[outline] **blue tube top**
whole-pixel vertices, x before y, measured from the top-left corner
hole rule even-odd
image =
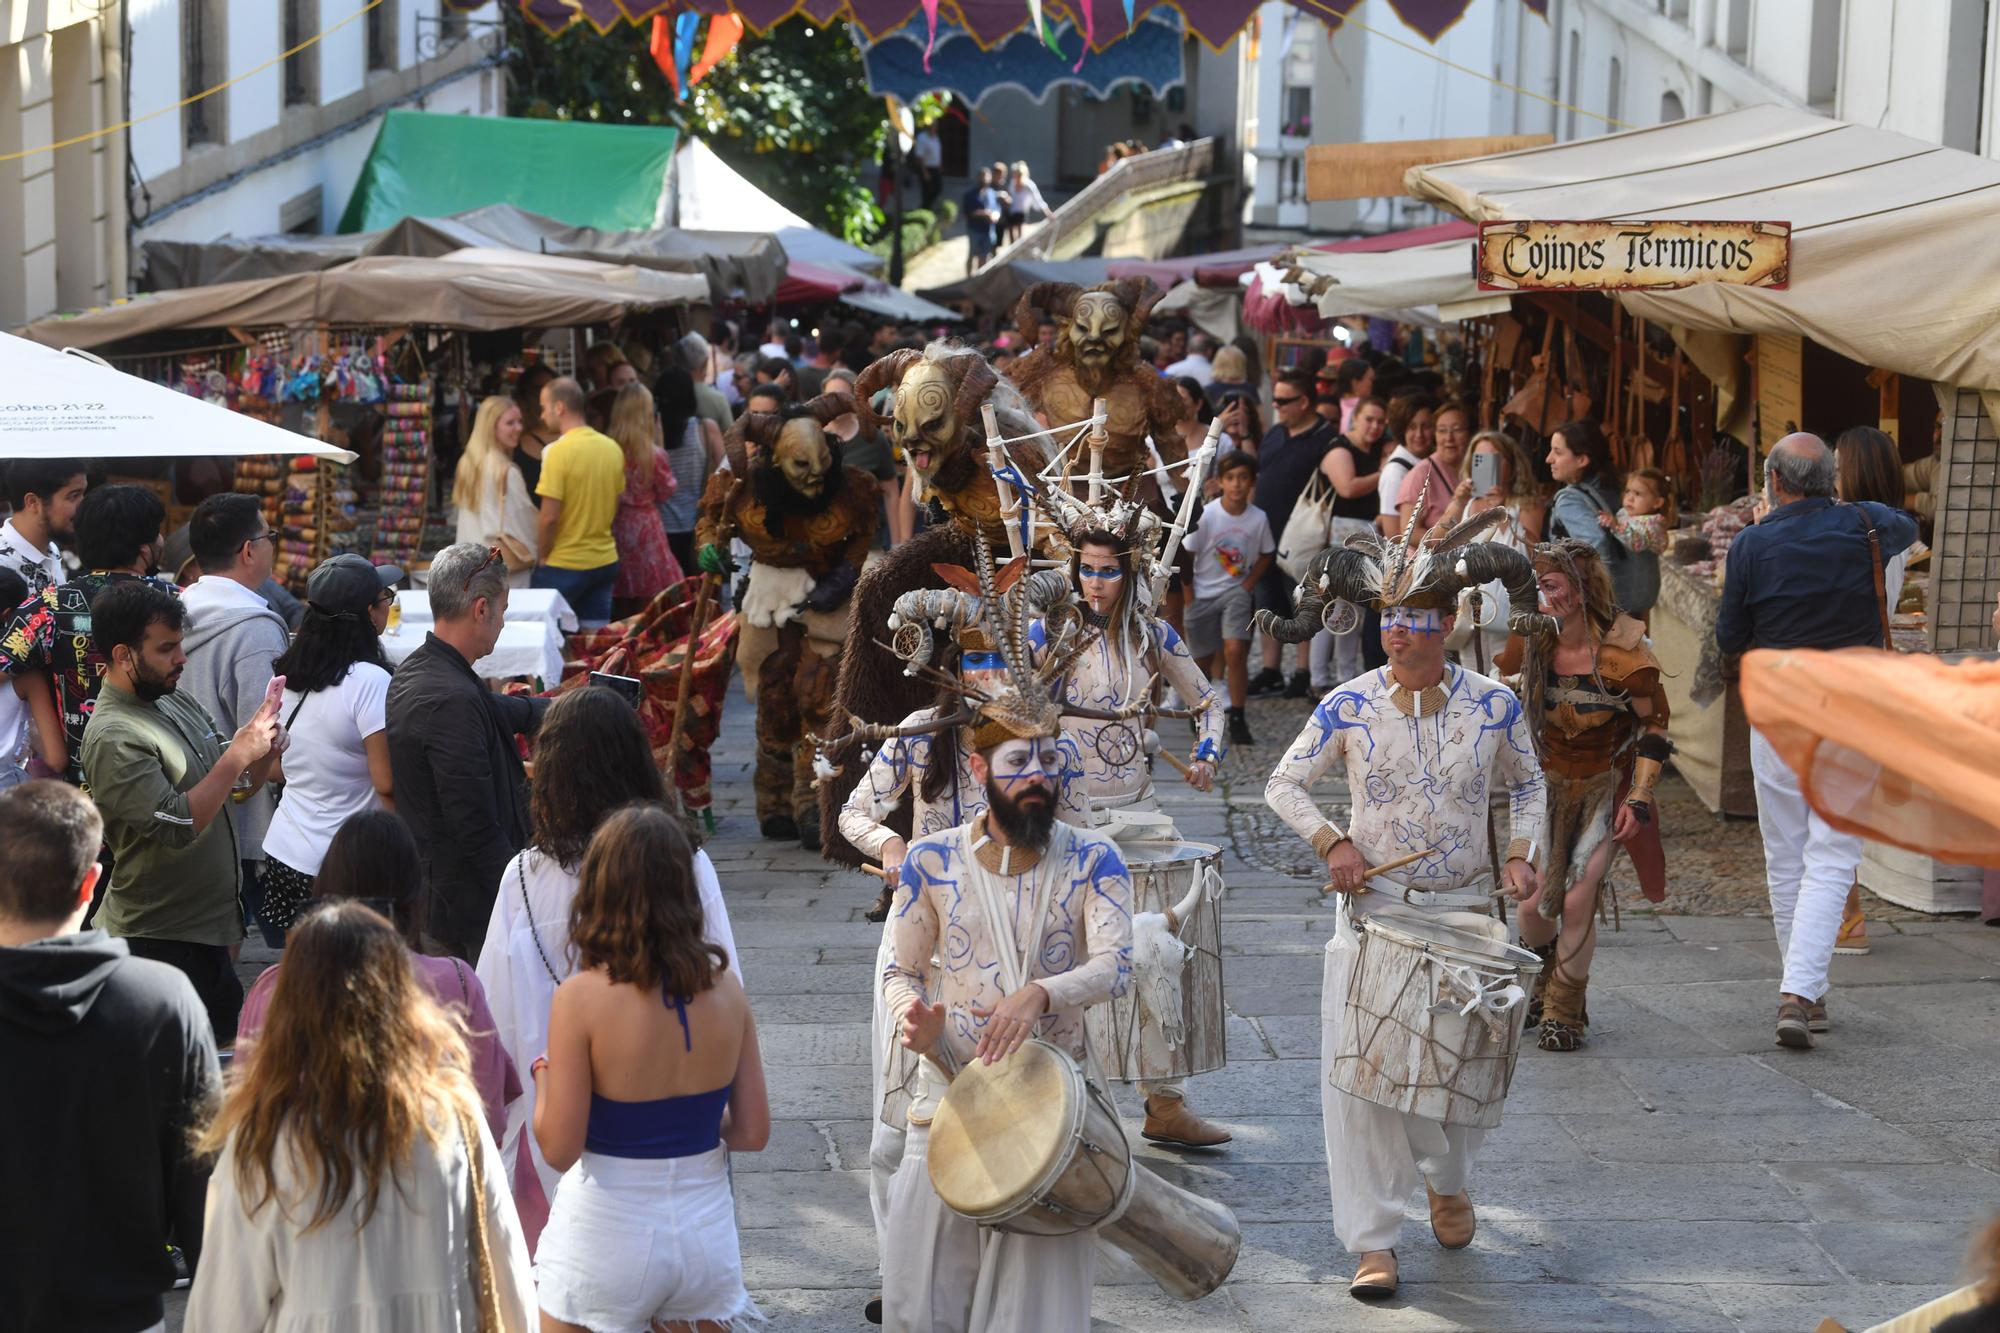
[[[593,1093],[586,1128],[586,1151],[613,1157],[640,1159],[664,1159],[696,1156],[713,1150],[720,1143],[720,1122],[730,1096],[731,1084],[707,1091],[642,1101],[619,1101]],[[691,1050],[691,1038],[684,1001],[677,997],[666,997],[678,1012],[687,1049]]]
[[[727,1085],[710,1091],[636,1102],[612,1100],[593,1093],[587,1123],[585,1148],[589,1152],[621,1158],[660,1159],[696,1156],[713,1150],[720,1143],[720,1122],[732,1088]]]

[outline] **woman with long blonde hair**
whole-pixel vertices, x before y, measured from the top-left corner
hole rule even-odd
[[[613,615],[619,620],[642,611],[657,593],[683,579],[683,571],[669,544],[659,506],[673,499],[679,486],[671,461],[660,445],[659,424],[652,394],[642,385],[633,382],[618,390],[610,411],[608,434],[617,441],[625,456],[625,488],[612,526],[619,562],[613,593]]]
[[[538,509],[514,455],[524,432],[522,408],[509,396],[495,395],[483,399],[476,413],[472,432],[458,463],[451,499],[457,510],[456,540],[500,548],[508,568],[510,587],[526,588],[538,559]]]
[[[219,1156],[210,1180],[203,1258],[188,1302],[189,1328],[276,1331],[336,1327],[366,1333],[507,1333],[532,1327],[535,1297],[519,1222],[473,1081],[463,1028],[419,985],[396,927],[363,904],[350,900],[317,907],[292,930],[255,1057],[240,1064],[218,1112],[198,1138],[201,1151]]]

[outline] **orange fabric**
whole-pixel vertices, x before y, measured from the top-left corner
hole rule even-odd
[[[1950,666],[1935,658],[1865,649],[1754,651],[1743,659],[1741,693],[1748,718],[1797,774],[1811,807],[1836,828],[1935,856],[1944,863],[2000,866],[2000,663],[1972,661]]]

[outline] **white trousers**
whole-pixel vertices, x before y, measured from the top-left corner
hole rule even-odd
[[[1322,998],[1322,1107],[1334,1230],[1341,1244],[1352,1254],[1395,1249],[1411,1195],[1424,1180],[1441,1196],[1464,1193],[1473,1163],[1488,1131],[1425,1119],[1355,1097],[1334,1087],[1330,1080],[1341,1027],[1348,1019],[1346,998],[1349,978],[1358,955],[1356,937],[1346,912],[1339,913],[1336,935],[1326,951]],[[1398,907],[1398,911],[1434,915],[1418,907]]]
[[[895,921],[893,916],[884,924],[873,981],[873,1013],[871,1027],[871,1081],[869,1166],[870,1170],[870,1203],[878,1244],[878,1269],[886,1252],[890,1184],[903,1157],[906,1131],[883,1122],[882,1112],[891,1061],[892,1044],[895,1040],[884,989],[884,975],[893,957],[893,933]]]
[[[1086,1333],[1091,1326],[1090,1303],[1099,1246],[1088,1235],[1053,1238],[1015,1234],[983,1228],[946,1208],[931,1183],[927,1163],[929,1126],[910,1127],[901,1163],[890,1189],[889,1243],[883,1253],[884,1300],[883,1326],[894,1333]]]
[[[1810,809],[1801,792],[1796,775],[1759,732],[1751,731],[1750,749],[1770,900],[1783,972],[1781,992],[1820,1002],[1829,988],[1828,974],[1843,916],[1846,899],[1861,858],[1863,839],[1835,829]]]

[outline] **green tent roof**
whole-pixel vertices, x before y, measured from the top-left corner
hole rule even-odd
[[[383,228],[405,217],[443,216],[502,202],[570,224],[613,230],[652,229],[679,131],[669,127],[603,125],[543,119],[492,117],[393,110],[388,111],[338,227],[342,234]]]

